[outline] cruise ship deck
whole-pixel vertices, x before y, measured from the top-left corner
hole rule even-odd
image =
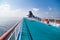
[[[27,18],[23,18],[23,20],[16,24],[15,27],[13,26],[13,28],[9,29],[10,30],[10,32],[8,31],[5,33],[0,37],[0,40],[5,40],[6,39],[6,40],[60,40],[60,28],[57,27],[54,27],[55,26],[49,25],[49,24],[45,24],[45,23],[39,21],[36,21],[36,20],[31,20]],[[18,26],[16,27],[16,26]],[[15,32],[15,31],[17,31]],[[14,36],[14,35],[16,35]],[[10,36],[8,37],[8,36]],[[9,32],[9,33],[8,33]],[[15,38],[14,38],[15,37]]]
[[[40,22],[34,20],[30,20],[25,18],[23,20],[23,25],[21,37],[21,40],[60,40],[60,28],[52,27],[54,26],[50,25]],[[19,37],[18,40],[20,40]]]

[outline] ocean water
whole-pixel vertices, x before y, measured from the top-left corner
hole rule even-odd
[[[20,19],[18,18],[12,18],[8,17],[10,18],[0,18],[0,36],[1,36],[9,29]]]

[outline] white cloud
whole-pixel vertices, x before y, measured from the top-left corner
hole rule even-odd
[[[40,10],[37,8],[32,8],[32,10],[36,11]]]
[[[53,9],[50,7],[48,7],[48,10],[51,11]]]
[[[0,5],[0,17],[25,17],[27,15],[27,11],[20,9],[14,9],[16,10],[12,9],[12,6],[6,3],[4,4]]]
[[[39,10],[38,8],[33,8],[28,10],[23,10],[19,8],[17,9],[15,8],[14,10],[11,5],[10,6],[7,2],[4,4],[0,5],[0,17],[26,17],[28,15],[28,11],[30,10],[36,13],[35,14],[36,16]]]

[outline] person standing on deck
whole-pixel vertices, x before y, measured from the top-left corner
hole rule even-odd
[[[35,17],[32,12],[33,11],[29,11],[29,13],[28,17],[30,18]]]

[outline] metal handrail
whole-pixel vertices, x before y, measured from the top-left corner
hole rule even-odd
[[[18,36],[20,32],[20,37],[19,38],[21,39],[22,27],[22,19],[21,21],[11,34],[7,40],[18,40]],[[14,38],[13,39],[13,37],[14,37]]]
[[[5,40],[10,33],[15,29],[20,22],[21,21],[18,22],[11,28],[0,37],[0,40]]]

